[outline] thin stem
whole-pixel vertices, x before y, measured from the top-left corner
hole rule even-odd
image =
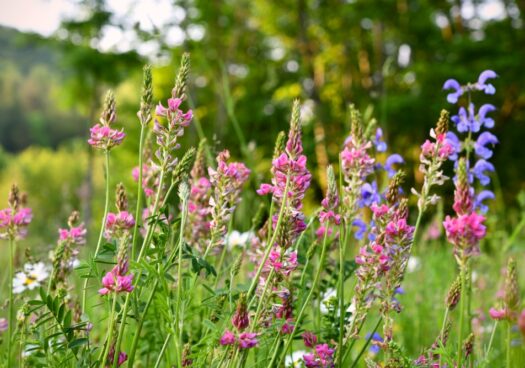
[[[14,312],[14,302],[13,289],[14,267],[14,263],[16,244],[13,238],[10,236],[9,243],[10,258],[9,267],[9,299],[8,334],[7,340],[8,348],[8,367],[11,367],[12,355],[12,346],[13,328],[15,323]]]
[[[187,206],[188,208],[187,198],[184,198],[182,202],[182,212],[178,248],[178,271],[177,275],[178,279],[177,296],[176,312],[175,319],[176,331],[178,331],[178,343],[179,347],[182,347],[182,340],[184,317],[183,308],[181,312],[182,302],[182,290],[183,286],[182,271],[182,251],[184,239],[184,229],[186,221],[187,213]],[[182,367],[182,356],[181,349],[178,349],[178,354],[179,366]]]
[[[110,189],[109,176],[109,163],[110,165],[109,156],[109,150],[105,150],[105,199],[104,212],[98,239],[97,244],[93,258],[95,259],[98,255],[101,246],[109,208],[109,193]],[[81,308],[83,315],[85,312],[87,293],[87,285],[92,274],[92,270],[90,269],[89,273],[84,282],[83,289]]]
[[[267,249],[254,277],[247,293],[247,299],[249,299],[255,291],[260,275],[265,264],[273,247],[275,241],[284,215],[284,211],[287,205],[288,195],[288,191],[290,179],[291,177],[287,176],[283,199],[281,205],[278,218],[275,229],[273,233],[270,241],[267,245]],[[248,304],[251,305],[252,301]],[[271,280],[267,280],[268,283]]]
[[[445,329],[447,324],[449,311],[449,310],[448,306],[445,311],[445,314],[443,320],[442,326],[439,337],[438,337],[441,343],[443,341],[443,337]],[[442,354],[439,354],[439,367],[441,367]]]
[[[347,242],[347,236],[348,232],[345,233],[344,239],[341,243],[341,237],[343,236],[344,226],[344,221],[341,221],[340,227],[339,256],[339,265],[338,286],[339,314],[340,312],[339,321],[339,332],[338,347],[343,347],[344,321],[345,316],[344,312],[345,308],[344,299],[344,280],[345,282],[344,268],[345,250]],[[342,354],[337,354],[337,366],[341,366],[342,360]]]
[[[139,155],[138,159],[139,171],[138,183],[137,196],[137,201],[135,215],[135,223],[133,233],[133,240],[131,252],[131,259],[135,259],[137,243],[138,239],[139,220],[142,216],[142,206],[143,184],[143,146],[146,127],[146,124],[141,124],[141,128],[139,142]]]
[[[355,360],[353,362],[351,366],[351,368],[354,368],[357,364],[362,356],[369,345],[375,333],[379,327],[382,320],[382,318],[380,318],[377,322],[374,329],[370,335],[369,336],[365,344],[364,344]]]
[[[507,337],[506,356],[506,368],[510,368],[512,366],[511,361],[511,333],[512,323],[509,321],[507,321]]]
[[[109,354],[110,349],[111,341],[113,337],[115,310],[116,310],[117,295],[115,292],[113,295],[113,299],[110,317],[108,325],[108,329],[106,337],[105,342],[104,348],[103,348],[99,357],[100,368],[106,367],[105,363]],[[118,351],[116,348],[115,353],[118,358]],[[113,358],[115,359],[115,355]]]
[[[140,337],[141,332],[145,318],[153,299],[159,281],[156,279],[154,284],[153,289],[150,295],[145,306],[142,316],[139,321],[132,343],[132,348],[131,348],[128,360],[128,366],[133,367],[134,360],[136,351]]]
[[[457,367],[462,368],[462,361],[463,355],[462,351],[463,339],[463,329],[465,309],[465,290],[466,282],[465,267],[466,265],[463,259],[460,265],[461,292],[460,301],[460,307],[459,314],[460,312],[459,325],[458,339],[457,358]]]
[[[299,313],[296,319],[295,327],[298,327],[301,322],[309,302],[312,297],[314,292],[316,291],[317,285],[319,281],[326,255],[327,242],[328,234],[328,229],[326,229],[324,236],[321,254],[317,271],[314,277],[314,279],[309,292],[306,299],[303,304]],[[294,328],[290,334],[286,342],[284,349],[284,355],[282,355],[277,366],[281,366],[283,359],[291,345],[297,328]],[[273,358],[269,365],[273,367],[274,360]]]
[[[165,352],[170,339],[172,335],[173,334],[169,333],[168,334],[165,339],[164,343],[162,347],[156,362],[154,368],[156,368],[160,367],[160,364],[163,356]],[[130,365],[129,365],[130,367],[132,366]]]
[[[131,299],[131,293],[127,293],[126,297],[122,311],[121,323],[119,329],[116,346],[115,347],[116,351],[120,351],[121,342],[124,335],[125,330],[126,326],[127,312],[129,307],[129,303]],[[140,250],[136,262],[140,263],[145,250],[149,246],[157,221],[156,221],[148,227],[147,233]],[[153,209],[152,214],[156,214],[158,209],[160,198],[160,194],[162,190],[164,176],[165,174],[165,170],[164,167],[161,171],[159,178],[159,186],[156,195]],[[138,273],[134,283],[137,287],[141,278],[142,273]]]
[[[490,352],[492,347],[495,334],[498,324],[498,320],[495,320],[493,329],[492,330],[491,335],[487,349],[485,353],[485,360],[484,358],[485,365],[487,364],[489,357]]]

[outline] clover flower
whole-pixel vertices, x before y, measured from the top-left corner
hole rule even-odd
[[[105,98],[104,104],[104,108],[99,119],[100,123],[98,123],[90,129],[90,138],[87,142],[95,148],[109,151],[114,147],[120,145],[125,137],[125,133],[121,130],[114,129],[110,128],[116,119],[116,104],[114,95],[112,91],[108,91]]]
[[[41,262],[33,264],[28,264],[30,263],[24,265],[24,271],[16,273],[13,282],[13,293],[18,294],[23,292],[27,290],[32,290],[40,286],[45,279],[49,276],[48,266]]]

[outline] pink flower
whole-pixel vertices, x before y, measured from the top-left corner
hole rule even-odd
[[[224,346],[225,345],[232,345],[235,343],[236,339],[235,335],[230,331],[228,330],[226,330],[222,336],[220,340],[220,344]]]
[[[433,155],[435,148],[435,144],[431,142],[427,139],[421,146],[421,149],[423,156],[430,157]]]
[[[105,236],[107,240],[120,237],[124,235],[135,225],[135,221],[133,215],[126,211],[122,211],[116,214],[114,213],[108,213],[106,219]]]
[[[291,319],[285,322],[281,328],[281,333],[284,334],[290,334],[292,333],[294,329],[293,320]]]
[[[302,335],[303,341],[305,346],[311,348],[313,348],[317,342],[317,337],[314,333],[307,331],[305,331]]]
[[[389,208],[386,204],[378,205],[375,203],[373,203],[370,207],[376,218],[379,218],[388,213],[389,209]]]
[[[239,347],[242,349],[248,349],[254,347],[258,345],[257,334],[258,333],[254,333],[244,332],[239,335]]]
[[[500,309],[490,308],[489,313],[490,317],[495,320],[502,320],[506,318],[507,316],[505,309]]]
[[[483,239],[486,233],[486,228],[483,224],[485,217],[474,212],[462,215],[456,218],[451,218],[450,216],[446,216],[445,221],[443,222],[448,240],[454,245],[462,247],[462,246],[475,247],[481,239]]]
[[[27,227],[30,223],[32,219],[32,210],[29,208],[18,208],[14,210],[11,208],[7,208],[0,211],[0,239],[7,239],[11,237],[15,239],[23,239],[27,234]]]
[[[99,124],[97,124],[90,129],[90,133],[91,137],[88,141],[89,144],[96,148],[100,149],[109,150],[114,147],[121,144],[125,137],[125,133],[121,130],[112,129],[108,126]]]
[[[72,227],[68,230],[69,229],[59,229],[59,241],[66,241],[75,244],[85,244],[86,241],[85,237],[87,232],[84,226],[84,224],[80,224],[80,225],[76,227]]]
[[[106,295],[112,292],[118,293],[127,292],[131,292],[134,288],[132,283],[133,281],[133,275],[124,275],[127,271],[127,264],[125,263],[123,267],[116,266],[102,278],[102,284],[104,288],[99,289],[99,295]]]

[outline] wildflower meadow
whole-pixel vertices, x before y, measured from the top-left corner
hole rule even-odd
[[[474,70],[470,80],[447,79],[432,87],[442,107],[425,139],[417,143],[416,163],[391,150],[387,138],[396,135],[396,126],[384,127],[364,107],[348,102],[345,134],[335,143],[339,153],[322,174],[326,184],[313,188],[318,170],[305,150],[303,124],[307,110],[301,99],[287,101],[289,120],[280,122],[269,166],[259,165],[254,157],[236,156],[214,139],[186,139],[188,130],[200,123],[188,91],[191,81],[190,54],[185,53],[176,67],[176,77],[166,92],[171,96],[162,102],[154,99],[154,76],[149,65],[143,67],[142,89],[136,92],[136,119],[123,125],[118,108],[119,93],[108,91],[82,145],[90,149],[103,182],[101,218],[94,218],[95,227],[87,227],[79,208],[71,208],[69,217],[51,219],[31,207],[32,192],[14,182],[0,209],[0,248],[6,259],[0,290],[0,367],[296,367],[319,368],[344,367],[392,368],[403,367],[525,367],[525,337],[524,250],[514,246],[522,234],[525,217],[510,231],[497,228],[495,203],[500,183],[495,183],[494,148],[506,143],[495,134],[497,106],[491,102],[502,87],[498,75],[506,70]],[[35,224],[57,223],[55,244],[44,245],[45,253],[34,253],[29,237]],[[120,178],[118,151],[130,141],[126,129],[132,123],[138,130],[133,170]],[[320,201],[311,192],[321,187]],[[47,182],[36,183],[44,192]]]

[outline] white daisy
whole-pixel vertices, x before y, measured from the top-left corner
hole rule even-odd
[[[303,356],[308,352],[300,350],[302,351],[295,351],[291,354],[287,355],[285,358],[285,367],[293,368],[297,368],[302,367],[303,357]]]
[[[41,285],[41,282],[45,280],[49,275],[48,268],[43,262],[39,262],[35,264],[24,264],[24,272],[18,272],[15,276],[13,283],[13,292],[17,294],[24,292],[26,290],[32,290]]]
[[[244,247],[253,236],[254,235],[252,231],[241,233],[236,230],[234,230],[226,236],[226,243],[229,249],[233,249],[235,247]]]

